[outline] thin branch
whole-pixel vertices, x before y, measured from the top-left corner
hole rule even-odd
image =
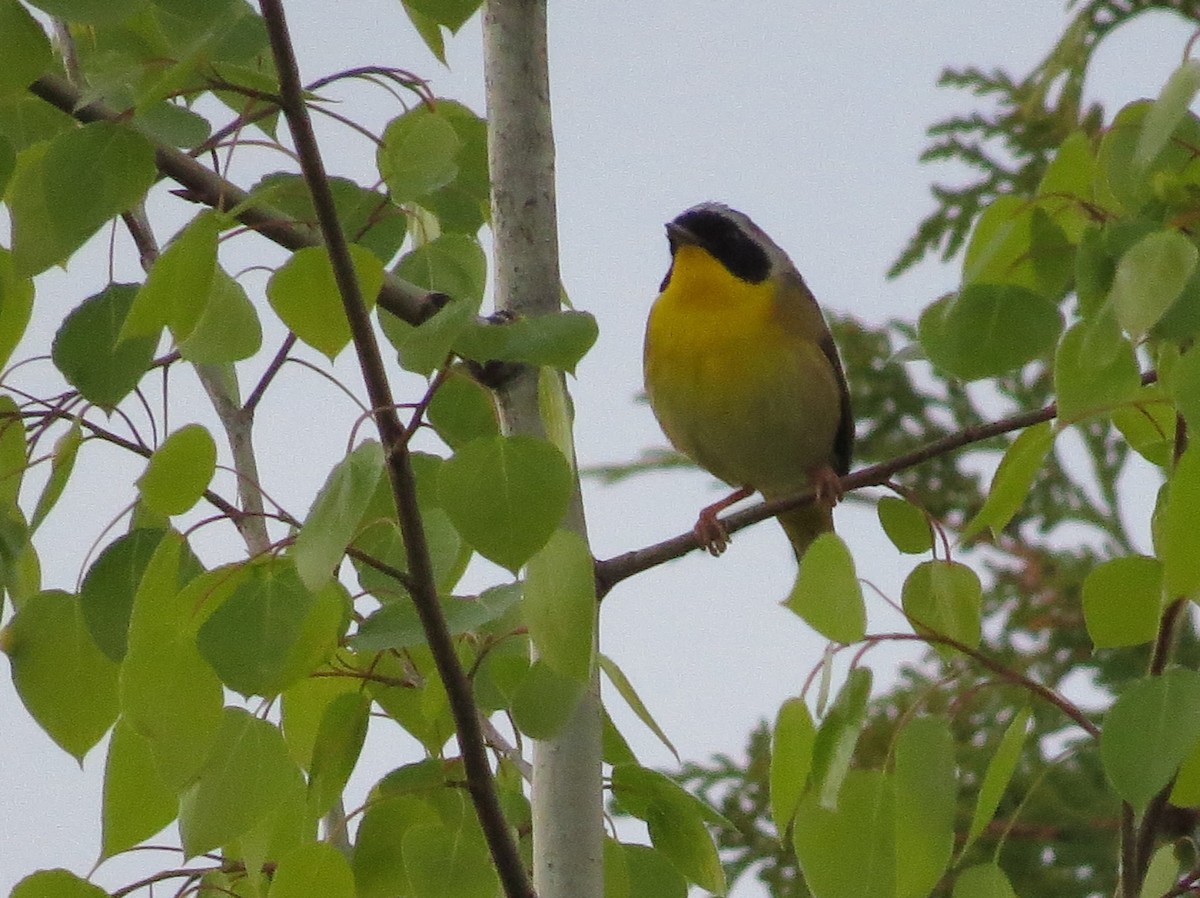
[[[957,650],[1005,680],[1021,687],[1044,700],[1058,709],[1094,739],[1099,739],[1101,729],[1093,722],[1075,705],[1052,689],[1005,665],[980,651],[948,636],[926,632],[922,633],[890,633],[865,636],[865,641],[872,643],[886,641],[916,641],[946,645]]]
[[[853,472],[839,480],[844,494],[865,487],[884,485],[894,474],[966,446],[1054,419],[1057,412],[1056,403],[1051,403],[1043,408],[1018,414],[985,424],[970,426],[903,455]],[[598,595],[602,597],[617,584],[634,575],[703,547],[693,532],[689,531],[659,543],[596,562],[595,571]],[[809,490],[802,493],[764,502],[721,519],[730,534],[789,510],[807,505],[816,500],[813,491]],[[1148,372],[1142,376],[1143,385],[1157,381],[1157,372]]]
[[[288,355],[295,344],[297,339],[295,334],[289,332],[275,356],[270,363],[242,407],[242,413],[246,416],[252,418],[255,410],[266,390],[287,359]]]
[[[471,686],[458,659],[453,640],[438,601],[436,584],[417,500],[415,476],[370,317],[361,292],[308,113],[281,0],[259,0],[280,81],[283,110],[298,153],[342,301],[385,453],[407,556],[412,598],[424,629],[454,717],[470,795],[506,894],[511,898],[533,898],[533,891],[501,805],[492,773]]]
[[[247,192],[209,169],[185,153],[157,141],[152,141],[155,147],[156,165],[161,175],[175,181],[185,188],[186,198],[223,211],[237,209],[236,216],[241,222],[279,245],[291,250],[322,245],[320,236],[307,226],[255,202]],[[125,116],[101,102],[85,103],[81,92],[59,75],[45,75],[29,86],[30,92],[81,122],[87,123],[99,121],[126,122]],[[435,312],[437,307],[429,298],[429,292],[405,281],[390,273],[385,273],[385,280],[377,301],[379,305],[411,324],[419,324]]]

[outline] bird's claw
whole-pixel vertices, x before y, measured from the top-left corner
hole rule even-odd
[[[713,557],[718,557],[723,553],[730,543],[730,537],[727,529],[714,510],[705,508],[700,514],[692,530],[693,534],[702,547]]]
[[[814,494],[816,505],[832,508],[840,502],[844,494],[838,474],[828,464],[810,471],[810,481]]]

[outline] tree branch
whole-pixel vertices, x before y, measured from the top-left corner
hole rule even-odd
[[[865,487],[882,485],[897,473],[966,446],[1054,419],[1057,413],[1056,403],[1051,403],[1043,408],[1010,416],[991,423],[968,427],[900,456],[853,472],[839,480],[845,493]],[[702,547],[695,534],[690,531],[659,543],[596,562],[595,569],[598,594],[601,598],[616,585],[629,577]],[[722,522],[731,534],[785,511],[804,506],[814,501],[816,495],[809,490],[795,495],[761,503],[723,518]],[[1152,371],[1142,375],[1143,386],[1156,382],[1158,375]]]
[[[980,651],[946,635],[926,632],[922,633],[893,633],[869,635],[864,639],[867,643],[889,641],[916,641],[946,645],[955,649],[1005,680],[1023,688],[1057,708],[1095,740],[1100,737],[1100,728],[1093,722],[1076,706],[1064,697],[1048,687],[1015,670],[1011,669]]]
[[[506,894],[511,898],[533,898],[533,891],[500,804],[470,684],[457,657],[455,646],[438,601],[436,584],[417,502],[416,485],[410,457],[368,311],[365,306],[307,110],[281,0],[259,0],[279,78],[283,108],[310,192],[348,322],[385,454],[407,556],[412,599],[424,629],[454,717],[470,794]]]
[[[239,221],[281,246],[291,250],[323,245],[320,235],[307,226],[252,200],[247,192],[204,166],[180,150],[149,138],[154,145],[157,168],[162,176],[172,179],[185,188],[187,199],[227,212],[232,210]],[[83,123],[100,121],[125,122],[127,117],[101,102],[84,103],[82,93],[65,79],[56,75],[45,75],[29,86],[30,92]],[[387,272],[377,301],[379,305],[411,324],[419,324],[434,313],[438,307],[429,297],[430,293]]]

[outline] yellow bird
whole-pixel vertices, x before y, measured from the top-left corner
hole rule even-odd
[[[672,261],[649,315],[644,343],[644,378],[651,406],[670,443],[697,464],[737,490],[733,494],[701,511],[693,532],[714,556],[724,550],[728,537],[716,514],[757,490],[768,500],[814,488],[817,502],[778,516],[799,560],[817,534],[833,529],[832,508],[842,496],[838,477],[847,473],[855,434],[848,389],[836,347],[817,302],[787,254],[745,214],[718,203],[703,203],[687,210],[666,225]]]

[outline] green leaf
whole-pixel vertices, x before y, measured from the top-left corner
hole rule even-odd
[[[207,429],[198,424],[189,424],[171,433],[151,456],[144,472],[136,481],[142,501],[153,511],[168,516],[181,514],[191,509],[206,491],[215,471],[216,459],[216,445]]]
[[[1002,796],[1014,774],[1027,733],[1030,716],[1030,710],[1026,706],[1017,713],[1006,729],[996,750],[989,761],[980,789],[965,843],[961,850],[961,856],[965,856],[968,850],[994,816]]]
[[[46,145],[36,145],[20,153],[7,198],[12,219],[13,259],[15,271],[22,276],[34,275],[66,259],[108,220],[133,206],[146,194],[156,177],[153,146],[147,139],[128,127],[108,122],[97,122],[60,133]]]
[[[1082,605],[1088,633],[1097,649],[1139,645],[1154,640],[1162,612],[1162,564],[1156,559],[1139,555],[1108,559],[1092,569],[1084,581],[1082,591]]]
[[[412,828],[425,825],[439,825],[442,821],[432,805],[415,797],[402,796],[384,797],[370,804],[359,826],[351,860],[358,898],[393,898],[397,895],[411,895],[412,891],[406,871],[402,847],[403,836]]]
[[[402,837],[402,852],[405,870],[413,898],[494,898],[499,889],[499,880],[485,842],[480,838],[465,838],[461,828],[452,828],[439,824],[426,824],[409,827]]]
[[[896,887],[896,846],[894,842],[894,801],[888,776],[882,771],[854,770],[848,774],[837,809],[830,809],[819,803],[814,793],[809,793],[801,803],[794,825],[794,844],[800,867],[813,894],[822,898],[855,898],[894,895]]]
[[[517,688],[512,700],[511,711],[514,723],[521,732],[533,739],[543,740],[552,738],[559,733],[574,714],[578,703],[586,691],[586,684],[559,674],[541,661],[536,661],[529,669]]]
[[[377,441],[365,441],[334,467],[316,498],[296,538],[292,554],[300,579],[309,590],[317,590],[329,581],[363,520],[363,516],[384,474],[384,461],[382,446]]]
[[[1097,167],[1089,136],[1083,130],[1076,130],[1058,147],[1054,157],[1048,165],[1037,190],[1038,203],[1063,230],[1071,241],[1078,244],[1093,222],[1087,208],[1095,204],[1094,189]]]
[[[16,507],[22,481],[28,464],[26,452],[26,434],[21,412],[12,396],[5,394],[0,396],[0,503],[9,507]]]
[[[1200,672],[1176,668],[1134,682],[1125,689],[1105,715],[1100,741],[1100,753],[1105,772],[1118,795],[1139,810],[1143,809],[1152,797],[1169,782],[1200,740]]]
[[[439,25],[446,27],[452,32],[457,32],[470,18],[481,5],[481,0],[406,0],[406,5]]]
[[[977,647],[981,639],[982,589],[979,578],[972,569],[958,562],[931,560],[918,565],[906,578],[902,591],[902,608],[917,632],[947,636],[971,648]]]
[[[322,247],[310,247],[297,250],[288,261],[272,275],[267,285],[267,295],[271,306],[286,326],[303,342],[334,359],[350,341],[351,333],[327,251]],[[368,310],[374,307],[377,296],[383,284],[383,267],[378,257],[365,248],[351,244],[349,249],[364,304]]]
[[[45,32],[35,19],[16,0],[3,0],[0,4],[0,57],[6,61],[0,69],[0,95],[21,94],[36,79],[52,67],[54,58],[50,43]]]
[[[209,295],[201,317],[187,338],[179,344],[178,349],[183,358],[198,364],[217,365],[235,362],[251,357],[261,348],[262,332],[257,313],[245,290],[239,283],[218,267],[214,273]]]
[[[110,411],[135,388],[152,363],[157,340],[149,337],[121,340],[120,332],[137,290],[136,285],[112,284],[101,293],[91,296],[67,316],[55,337],[52,347],[53,362],[68,381],[88,400]]]
[[[427,409],[426,418],[447,445],[454,449],[478,437],[491,437],[500,433],[494,401],[490,392],[456,366],[438,387]]]
[[[577,364],[594,343],[598,335],[598,328],[594,318],[589,313],[570,310],[497,324],[472,322],[453,345],[458,354],[483,362],[494,360],[520,362],[553,367],[573,373]]]
[[[909,722],[898,734],[895,745],[895,766],[892,778],[895,807],[904,810],[895,816],[895,856],[904,860],[896,866],[896,898],[923,898],[935,888],[949,864],[954,842],[954,827],[957,805],[957,788],[955,769],[954,737],[945,718],[917,717]]]
[[[1083,317],[1089,319],[1097,315],[1104,306],[1115,274],[1115,260],[1108,251],[1106,239],[1112,231],[1092,225],[1082,235],[1076,255],[1075,276],[1074,280],[1079,314]]]
[[[865,634],[866,624],[865,604],[852,557],[846,544],[835,533],[823,533],[810,545],[801,562],[795,583],[788,597],[782,604],[799,616],[819,633],[832,641],[847,644],[858,641]]]
[[[386,604],[370,615],[360,626],[349,642],[358,651],[378,651],[390,649],[403,649],[425,644],[427,640],[424,628],[412,602],[400,601]],[[453,597],[439,601],[451,635],[457,635],[477,629],[501,617],[521,599],[522,585],[515,583],[491,588],[474,597]]]
[[[1133,165],[1143,171],[1148,169],[1168,143],[1172,135],[1187,113],[1190,105],[1200,88],[1200,61],[1188,59],[1173,72],[1164,85],[1157,99],[1144,117],[1132,159]]]
[[[1176,807],[1183,808],[1200,806],[1200,743],[1199,741],[1181,764],[1173,785],[1169,798],[1170,803]]]
[[[1109,417],[1132,449],[1149,461],[1168,471],[1173,463],[1175,450],[1176,408],[1161,385],[1153,384],[1142,388],[1133,400],[1115,409]]]
[[[636,755],[607,712],[602,710],[602,733],[601,737],[603,762],[610,765],[627,764],[634,764],[638,763]]]
[[[777,715],[772,735],[770,778],[770,793],[771,815],[779,838],[783,840],[793,820],[806,786],[812,766],[816,734],[816,729],[807,705],[801,697],[793,697],[783,702]]]
[[[1134,340],[1140,340],[1159,320],[1180,295],[1196,267],[1199,254],[1195,245],[1183,234],[1174,230],[1160,230],[1146,236],[1125,252],[1118,262],[1109,299],[1119,322]]]
[[[422,105],[394,118],[385,129],[376,157],[378,169],[387,186],[393,202],[400,204],[412,202],[453,181],[458,171],[456,160],[461,144],[455,128],[435,110]]]
[[[408,3],[402,1],[402,5],[413,26],[435,58],[444,65],[447,65],[443,33],[441,28],[434,20],[415,9]]]
[[[109,894],[99,887],[78,877],[65,869],[39,870],[22,879],[11,892],[9,898],[109,898]]]
[[[1190,432],[1200,434],[1200,348],[1193,347],[1184,352],[1174,367],[1171,388],[1171,396],[1179,411],[1187,423]]]
[[[211,133],[211,125],[205,117],[184,106],[167,100],[145,106],[137,111],[133,120],[138,129],[158,142],[184,149],[195,147],[207,139]]]
[[[687,882],[672,863],[659,851],[651,847],[637,844],[622,844],[629,880],[629,893],[632,898],[686,898],[688,891]]]
[[[299,846],[280,859],[272,877],[268,898],[306,898],[318,894],[324,898],[355,898],[355,885],[352,871],[344,855],[333,846],[323,841]]]
[[[821,808],[832,809],[837,806],[839,794],[850,766],[855,746],[866,721],[866,714],[872,681],[870,669],[860,667],[851,670],[846,680],[818,728],[813,750],[812,774],[813,793],[817,794]]]
[[[270,812],[283,797],[299,772],[289,757],[282,736],[276,727],[238,708],[225,708],[213,750],[197,779],[180,797],[179,829],[185,855],[190,858],[219,847],[239,837]]]
[[[529,559],[526,572],[522,613],[539,659],[559,674],[583,682],[590,681],[595,646],[598,603],[596,592],[593,560],[584,539],[569,531],[558,528],[550,537],[546,544]]]
[[[274,558],[251,564],[248,575],[225,601],[218,606],[198,629],[197,648],[227,686],[245,695],[274,696],[311,672],[331,657],[345,628],[350,603],[343,587],[335,580],[312,592],[302,584],[294,566],[285,558]]]
[[[12,144],[5,136],[3,132],[3,116],[4,102],[0,97],[0,198],[6,193],[8,184],[13,174],[16,164],[16,151]],[[3,250],[3,255],[8,256],[7,250]]]
[[[1046,354],[1054,346],[1062,327],[1062,319],[1056,303],[1026,288],[1010,285],[970,284],[957,295],[940,300],[922,312],[919,325],[919,339],[931,362],[958,378],[969,381],[1004,374]]]
[[[223,697],[220,681],[197,652],[194,639],[185,629],[193,609],[186,591],[181,592],[180,583],[185,564],[184,540],[172,530],[161,537],[140,578],[129,621],[128,646],[120,673],[120,706],[123,717],[136,732],[148,740],[162,779],[171,789],[180,790],[192,780],[206,760],[220,725]]]
[[[724,877],[714,843],[705,825],[706,821],[718,826],[731,825],[725,818],[663,774],[635,765],[622,765],[612,769],[612,791],[621,808],[647,823],[652,843],[687,879],[716,894],[724,894]]]
[[[924,511],[904,499],[890,496],[880,498],[877,504],[877,513],[880,523],[888,537],[899,551],[909,554],[919,554],[930,550],[933,544],[933,531]]]
[[[482,299],[486,282],[487,264],[486,257],[477,240],[465,234],[446,233],[402,256],[396,267],[397,275],[426,290],[445,294],[457,303],[470,304],[477,310]]]
[[[460,334],[477,313],[478,305],[471,301],[451,301],[416,328],[381,309],[379,315],[381,325],[390,342],[397,351],[400,365],[407,370],[426,376],[445,364],[454,343]]]
[[[606,834],[603,845],[603,898],[631,898],[629,867],[622,844]]]
[[[994,862],[980,864],[964,869],[956,879],[952,898],[1017,898],[1016,894],[1003,871]]]
[[[79,761],[96,744],[117,718],[117,667],[95,644],[88,633],[77,597],[59,590],[40,592],[23,603],[6,629],[7,637],[2,643],[11,663],[14,686],[24,705],[36,721],[57,744]]]
[[[440,97],[437,101],[437,112],[453,126],[460,141],[460,148],[455,158],[458,171],[452,182],[423,197],[420,202],[421,206],[436,216],[442,232],[474,235],[486,222],[490,214],[490,183],[487,153],[487,125],[485,120],[461,103]]]
[[[1164,518],[1163,543],[1158,553],[1163,563],[1164,584],[1168,597],[1172,598],[1191,595],[1200,589],[1200,529],[1197,525],[1197,517],[1200,513],[1200,447],[1193,445],[1184,452],[1170,477],[1168,497]]]
[[[217,265],[217,250],[220,220],[216,212],[200,213],[175,237],[154,262],[127,315],[120,333],[120,340],[142,337],[158,338],[163,327],[169,326],[177,343],[186,340],[204,314]]]
[[[23,516],[15,504],[0,512],[0,584],[6,592],[15,610],[19,610],[29,598],[41,591],[41,570],[37,552],[29,537],[29,532]],[[0,650],[3,650],[3,640],[0,638]]]
[[[1057,300],[1066,286],[1074,265],[1073,252],[1065,236],[1046,211],[1022,197],[1002,195],[990,204],[978,218],[964,256],[963,285],[979,284],[1022,287],[1051,300]]]
[[[6,249],[0,248],[0,369],[5,366],[24,334],[30,319],[34,296],[34,285],[32,279],[18,276],[15,271],[12,256]],[[0,194],[4,189],[0,185]]]
[[[461,577],[472,554],[437,499],[437,478],[444,460],[437,456],[418,452],[410,455],[417,486],[418,508],[438,590],[442,594],[451,593]],[[381,477],[375,495],[363,517],[361,527],[354,541],[354,548],[398,570],[407,570],[408,559],[398,524],[398,515],[389,478]],[[361,587],[387,604],[397,599],[410,600],[403,584],[392,576],[371,566],[359,557],[352,559]]]
[[[97,25],[118,23],[129,16],[140,7],[145,0],[34,0],[33,5],[56,17],[62,18],[71,22]]]
[[[642,722],[679,761],[679,756],[673,744],[655,720],[627,677],[612,659],[602,654],[597,655],[599,663],[606,676],[629,707]]]
[[[1138,898],[1157,898],[1171,893],[1184,871],[1176,854],[1176,845],[1168,844],[1159,847],[1151,857]]]
[[[1026,428],[1007,449],[993,477],[987,498],[981,508],[964,528],[961,538],[964,543],[988,527],[996,533],[1005,527],[1020,508],[1033,485],[1034,481],[1053,445],[1055,434],[1053,427],[1048,421]]]
[[[546,543],[557,528],[567,508],[573,480],[569,466],[561,452],[547,442],[526,436],[479,438],[461,447],[441,466],[438,478],[438,494],[442,505],[461,535],[480,554],[515,573]]]
[[[62,493],[73,469],[78,449],[82,442],[82,429],[76,421],[55,443],[51,464],[51,472],[35,507],[29,526],[31,533],[36,530],[56,504]]]
[[[326,814],[340,796],[357,762],[367,733],[371,700],[364,692],[343,693],[334,699],[325,708],[313,747],[308,786],[309,812],[314,819]]]
[[[102,816],[102,856],[106,858],[120,853],[155,835],[175,819],[177,812],[176,794],[162,781],[149,742],[135,731],[123,718],[119,717],[110,740],[105,771]]]
[[[296,682],[282,693],[282,727],[285,739],[292,757],[300,767],[306,769],[310,767],[321,723],[329,706],[341,696],[359,693],[361,686],[355,677],[310,677]]]
[[[145,570],[164,534],[163,530],[139,528],[121,536],[106,547],[91,565],[84,577],[80,592],[80,601],[84,619],[95,642],[113,661],[119,662],[125,657],[132,606]],[[190,564],[178,567],[177,588],[197,572]]]
[[[1135,399],[1141,387],[1140,374],[1133,347],[1122,335],[1111,318],[1102,317],[1094,322],[1078,322],[1064,334],[1055,356],[1054,375],[1058,417],[1061,427],[1078,422],[1097,412],[1103,412]]]

